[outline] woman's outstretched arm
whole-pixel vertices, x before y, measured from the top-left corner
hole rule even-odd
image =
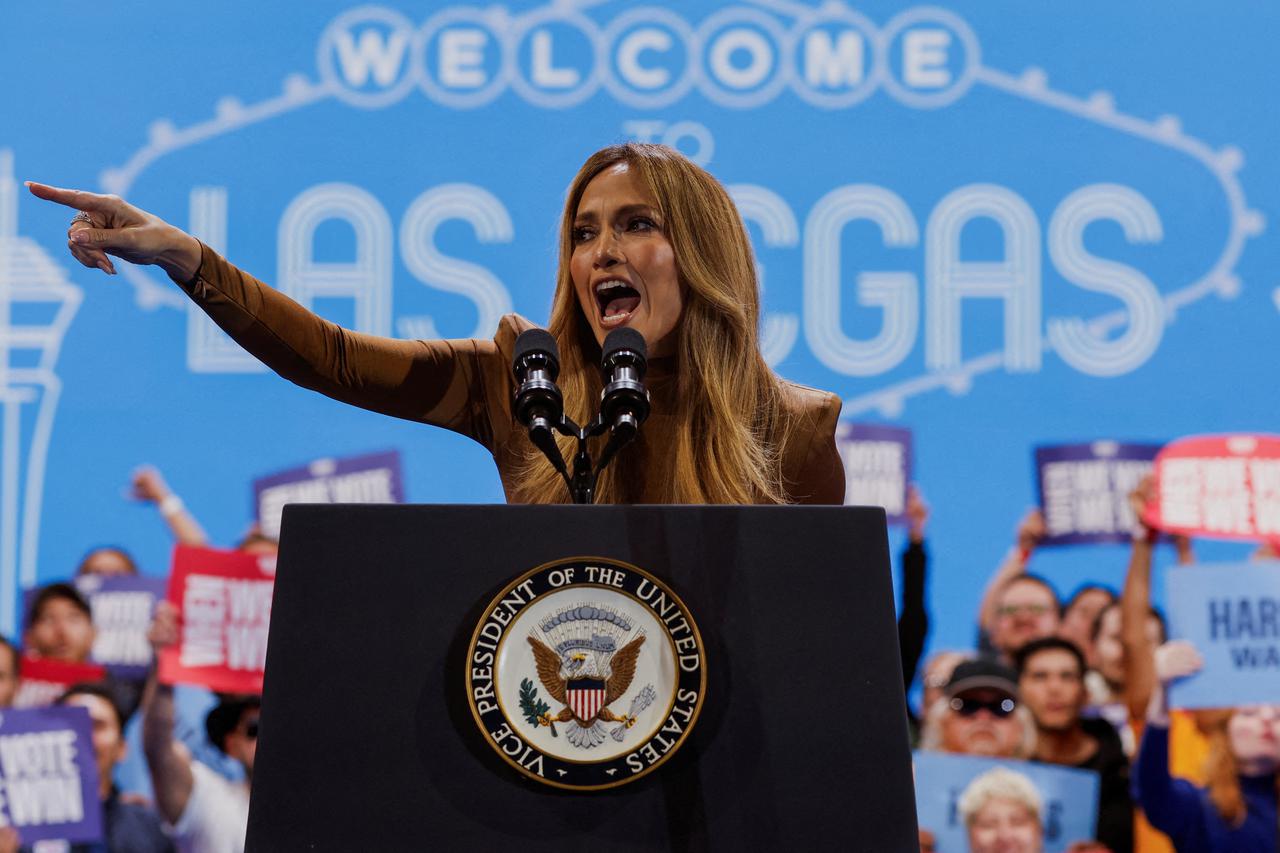
[[[508,430],[510,418],[492,416],[509,408],[508,360],[493,340],[407,341],[353,332],[328,321],[231,264],[194,237],[115,196],[64,189],[28,182],[32,194],[85,213],[70,228],[68,248],[83,265],[115,274],[111,256],[160,267],[233,339],[283,378],[347,403],[398,417],[442,426],[474,438],[492,450]]]

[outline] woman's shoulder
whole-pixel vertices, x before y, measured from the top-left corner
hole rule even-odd
[[[493,340],[498,350],[506,359],[509,364],[514,353],[515,341],[521,333],[533,328],[537,328],[537,324],[518,314],[508,313],[500,318]]]
[[[811,422],[825,424],[829,422],[832,428],[838,419],[842,404],[840,397],[834,393],[780,378],[781,402],[783,410],[789,417],[806,419]]]
[[[783,473],[791,499],[798,503],[839,504],[843,502],[845,486],[844,470],[836,444],[835,436],[842,403],[837,394],[781,379],[779,383],[782,413],[787,422],[785,429],[787,436],[782,459]]]

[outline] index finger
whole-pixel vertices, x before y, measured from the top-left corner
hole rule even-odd
[[[77,210],[107,212],[113,210],[119,200],[113,197],[79,190],[60,188],[31,181],[24,182],[32,194],[40,198],[68,206]]]

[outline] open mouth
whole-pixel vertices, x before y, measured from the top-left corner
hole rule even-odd
[[[605,280],[595,285],[595,293],[603,326],[610,327],[624,324],[640,304],[641,298],[638,291],[622,280]]]

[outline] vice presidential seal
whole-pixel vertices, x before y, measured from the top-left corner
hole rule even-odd
[[[679,750],[697,720],[706,689],[705,655],[701,637],[686,606],[667,585],[638,567],[607,558],[583,557],[547,563],[515,579],[487,605],[468,645],[465,684],[473,715],[485,739],[502,758],[522,773],[548,785],[577,791],[621,786],[654,770]]]

